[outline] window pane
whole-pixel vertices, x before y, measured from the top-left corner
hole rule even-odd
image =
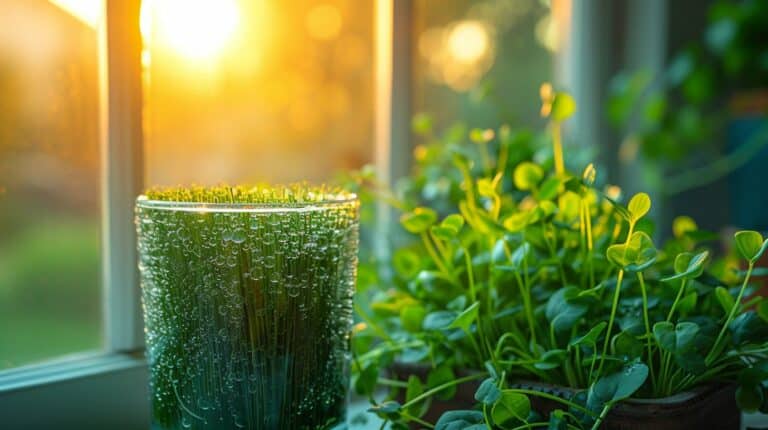
[[[432,113],[442,127],[458,119],[474,127],[495,127],[505,122],[516,124],[529,124],[537,119],[540,102],[538,92],[539,85],[553,77],[553,53],[557,48],[556,28],[549,5],[551,1],[537,0],[442,0],[438,8],[431,0],[414,0],[415,41],[414,54],[414,107],[416,112]]]
[[[324,181],[341,169],[358,167],[372,159],[372,2],[331,0],[273,1],[232,0],[144,0],[142,11],[142,31],[145,41],[145,154],[147,183],[151,185],[171,185],[192,183],[287,182],[302,180]]]
[[[0,370],[101,347],[101,311],[99,237],[98,63],[96,22],[99,13],[98,2],[67,1],[5,0],[0,3],[0,328]]]

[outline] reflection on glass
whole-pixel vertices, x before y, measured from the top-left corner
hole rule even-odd
[[[338,170],[358,167],[371,160],[372,82],[372,3],[306,0],[288,2],[240,0],[145,0],[142,7],[141,29],[144,38],[146,181],[148,185],[175,185],[185,183],[289,182],[299,180],[323,181]]]
[[[537,120],[538,88],[541,83],[552,79],[552,52],[557,49],[557,34],[548,1],[532,0],[444,0],[436,8],[429,0],[416,0],[414,4],[415,24],[415,40],[414,107],[416,112],[430,112],[443,125],[459,119],[477,127],[494,127],[503,122],[518,124]]]
[[[0,183],[0,333],[0,370],[74,353],[101,348],[99,228],[98,73],[97,42],[98,2],[79,0],[35,1],[22,0],[4,0],[0,8]]]

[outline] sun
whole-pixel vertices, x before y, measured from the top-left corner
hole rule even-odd
[[[221,54],[224,50],[236,31],[240,18],[240,12],[236,0],[144,0],[142,7],[142,34],[145,39],[162,45],[190,60],[210,60]]]

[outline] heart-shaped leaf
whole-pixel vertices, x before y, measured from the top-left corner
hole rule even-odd
[[[643,385],[647,378],[649,369],[644,363],[634,363],[624,367],[623,369],[615,373],[600,378],[591,386],[589,390],[587,403],[588,407],[601,405],[611,404],[625,399],[629,397],[633,394]]]
[[[636,222],[646,214],[647,214],[651,207],[651,200],[648,194],[640,192],[634,195],[631,199],[628,205],[628,210],[631,216],[631,221]]]
[[[768,247],[768,239],[764,240],[761,234],[755,231],[740,231],[734,234],[736,246],[741,255],[747,260],[752,263],[756,262]]]
[[[514,419],[521,420],[525,420],[530,412],[531,408],[531,403],[527,396],[510,390],[503,390],[501,396],[492,408],[491,415],[496,424],[502,426],[507,422]]]
[[[629,272],[639,272],[651,266],[656,260],[657,256],[657,252],[650,237],[642,231],[638,231],[633,233],[629,240],[624,244],[616,244],[609,247],[606,252],[606,257],[614,264]]]
[[[475,302],[457,316],[450,324],[447,328],[452,329],[458,328],[465,332],[469,332],[469,330],[472,324],[476,319],[478,315],[479,307],[479,302]]]
[[[440,224],[441,227],[448,229],[456,235],[460,232],[465,222],[463,217],[459,214],[451,214],[444,218]]]
[[[538,165],[528,161],[518,164],[513,173],[513,180],[516,187],[521,190],[525,191],[534,189],[544,177],[544,170]]]
[[[443,413],[435,425],[435,430],[467,430],[476,425],[481,425],[484,421],[483,413],[479,411],[469,410],[454,410]]]
[[[412,211],[404,214],[401,216],[400,221],[404,228],[408,231],[415,234],[419,234],[428,230],[437,220],[437,214],[433,209],[422,207],[418,207]]]
[[[475,393],[474,398],[478,401],[486,405],[491,405],[495,403],[501,396],[501,391],[496,385],[496,381],[491,378],[487,378],[480,385]]]
[[[704,251],[697,254],[686,252],[678,254],[674,262],[675,275],[660,280],[666,282],[683,278],[688,279],[693,279],[703,274],[704,264],[709,255],[708,251]]]
[[[653,334],[660,348],[675,354],[681,354],[689,350],[695,346],[696,336],[700,333],[700,328],[698,324],[691,322],[681,322],[676,325],[665,321],[654,324],[653,329]]]

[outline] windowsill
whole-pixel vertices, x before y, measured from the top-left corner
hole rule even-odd
[[[70,356],[53,362],[26,366],[0,372],[0,396],[16,391],[37,387],[44,385],[66,382],[75,379],[102,375],[108,373],[147,367],[143,354],[138,354],[83,354]]]

